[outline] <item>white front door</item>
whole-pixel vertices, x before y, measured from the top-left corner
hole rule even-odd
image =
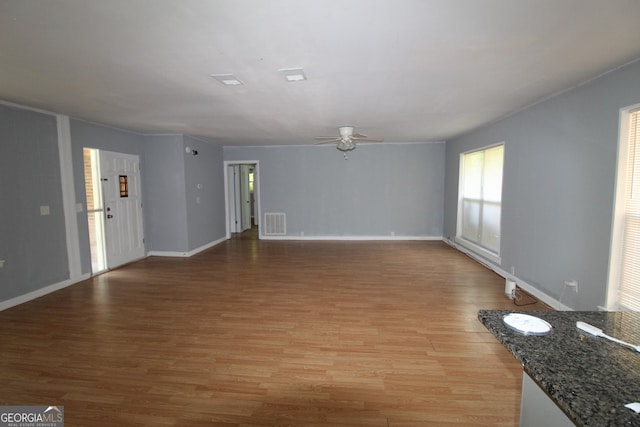
[[[133,155],[100,150],[100,167],[102,187],[104,202],[106,249],[107,268],[112,268],[145,257],[142,221],[142,205],[140,183],[139,156]]]

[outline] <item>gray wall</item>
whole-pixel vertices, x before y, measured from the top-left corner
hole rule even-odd
[[[71,119],[70,126],[75,197],[77,203],[82,203],[83,211],[77,215],[81,262],[81,270],[83,274],[91,273],[91,259],[86,209],[86,200],[84,176],[83,148],[89,148],[138,155],[142,164],[144,157],[144,137],[141,135],[117,129],[83,121]],[[142,188],[143,197],[146,199],[144,176],[143,171]]]
[[[426,143],[422,144],[362,144],[348,154],[348,160],[332,145],[320,146],[270,147],[224,147],[224,160],[259,160],[261,210],[264,217],[264,212],[283,212],[287,214],[287,232],[288,236],[321,237],[330,236],[391,237],[393,232],[396,237],[442,237],[445,143]]]
[[[153,252],[189,252],[225,237],[226,233],[225,223],[223,157],[222,148],[188,136],[176,135],[146,136],[146,154],[143,172],[145,187],[145,217],[147,221],[146,231],[149,237],[147,249]],[[187,154],[184,149],[188,146],[198,151],[198,155]]]
[[[576,278],[579,282],[579,294],[566,293],[562,302],[572,308],[590,310],[605,304],[616,165],[619,117],[619,109],[640,102],[640,62],[636,62],[551,99],[456,139],[447,142],[444,237],[454,237],[456,232],[459,156],[461,152],[505,141],[501,253],[503,270],[508,271],[513,267],[518,278],[559,300],[566,280]]]
[[[56,116],[0,105],[0,259],[6,260],[4,268],[0,269],[0,301],[7,300],[43,287],[69,279],[69,273],[57,136]],[[50,206],[50,215],[40,216],[40,206]]]
[[[188,155],[184,156],[186,208],[187,213],[188,243],[189,250],[193,250],[217,240],[226,237],[224,191],[223,150],[222,147],[212,145],[188,136],[184,136],[182,144],[198,151],[198,156]]]
[[[158,136],[145,136],[146,155],[143,166],[143,178],[145,197],[145,204],[143,209],[145,213],[145,233],[147,237],[146,246],[149,251],[185,252],[189,250],[188,240],[185,186],[185,154],[182,142],[182,135],[162,135]]]

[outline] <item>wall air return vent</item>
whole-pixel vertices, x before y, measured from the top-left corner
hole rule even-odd
[[[265,213],[264,230],[264,235],[286,235],[286,213]]]

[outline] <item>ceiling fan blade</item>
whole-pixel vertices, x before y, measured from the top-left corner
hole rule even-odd
[[[314,145],[323,144],[334,143],[340,141],[340,138],[333,138],[329,140],[321,140],[317,142],[314,143]]]
[[[341,137],[331,136],[317,136],[313,138],[317,140],[339,140],[340,138]]]
[[[375,142],[383,142],[384,140],[383,138],[369,137],[362,135],[355,136],[355,135],[351,138],[354,140],[364,141]]]

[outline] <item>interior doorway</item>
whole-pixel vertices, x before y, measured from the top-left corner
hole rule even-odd
[[[259,195],[259,168],[258,161],[242,161],[238,162],[230,161],[226,161],[224,166],[225,168],[225,194],[226,212],[227,238],[231,238],[231,233],[240,233],[255,227],[259,227],[260,220]]]

